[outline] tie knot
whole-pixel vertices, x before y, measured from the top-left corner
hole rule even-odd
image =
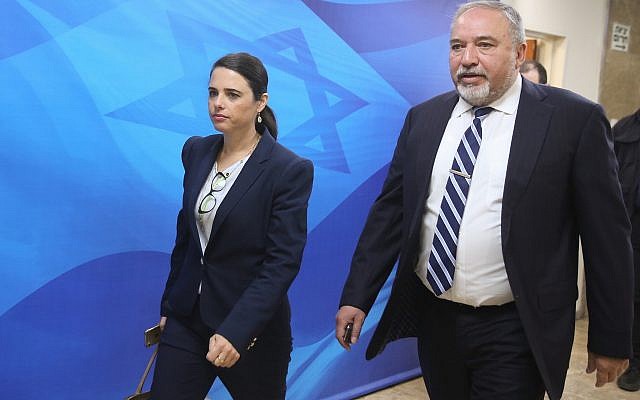
[[[480,107],[474,109],[474,114],[476,118],[480,118],[490,113],[493,109],[492,107]]]

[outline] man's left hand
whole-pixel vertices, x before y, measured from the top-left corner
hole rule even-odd
[[[629,364],[629,360],[609,357],[593,353],[589,351],[588,354],[588,364],[586,370],[587,373],[592,373],[596,370],[596,387],[600,387],[607,383],[615,381],[627,368]]]

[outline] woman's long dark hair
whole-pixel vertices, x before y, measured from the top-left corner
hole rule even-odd
[[[214,69],[219,67],[231,70],[243,76],[247,81],[253,93],[255,101],[258,101],[263,93],[267,93],[268,79],[268,74],[262,62],[256,57],[250,54],[244,52],[227,54],[215,62],[211,70],[210,77]],[[260,113],[262,122],[255,121],[256,130],[263,135],[266,127],[275,140],[277,137],[277,124],[275,115],[271,108],[267,105]]]

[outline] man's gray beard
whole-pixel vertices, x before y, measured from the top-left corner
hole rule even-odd
[[[488,100],[490,93],[490,87],[489,82],[485,82],[478,86],[466,86],[462,84],[458,83],[456,86],[458,94],[468,103],[473,106],[477,107],[482,106],[489,104]]]

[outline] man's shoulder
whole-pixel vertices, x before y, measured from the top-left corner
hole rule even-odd
[[[533,95],[540,98],[545,103],[561,107],[567,107],[576,111],[581,110],[593,109],[595,107],[599,107],[598,104],[577,93],[567,89],[552,86],[542,85],[535,85],[533,89],[528,91],[533,92]]]
[[[458,100],[458,95],[456,91],[450,91],[435,96],[427,100],[412,107],[410,110],[411,113],[420,113],[434,111],[441,111],[446,108],[453,108]]]

